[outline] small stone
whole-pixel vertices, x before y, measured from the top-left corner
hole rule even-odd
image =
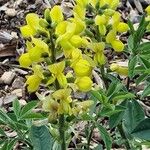
[[[4,83],[8,85],[10,85],[12,82],[15,76],[15,73],[12,71],[6,71],[8,72],[3,72],[5,73],[1,76],[0,80]]]
[[[21,77],[17,77],[13,82],[12,84],[12,88],[15,89],[22,89],[22,88],[24,85],[24,81],[25,79]]]
[[[17,96],[15,95],[9,94],[11,95],[7,95],[7,96],[3,98],[3,104],[8,104],[12,102],[16,99],[17,99]]]
[[[19,98],[22,97],[22,89],[16,89],[12,91],[11,94],[15,95]]]
[[[7,16],[12,17],[16,16],[17,12],[16,10],[12,8],[8,8],[5,12]]]

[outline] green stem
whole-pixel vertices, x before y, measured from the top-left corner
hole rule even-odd
[[[65,118],[63,114],[61,116],[60,114],[59,121],[59,132],[61,140],[61,150],[66,150],[66,146],[65,133],[65,128],[64,130],[65,122]]]
[[[64,114],[61,114],[59,117],[59,132],[61,143],[61,150],[66,150],[66,145],[65,130],[65,119]],[[53,36],[52,32],[50,32],[50,36],[51,48],[52,52],[51,50],[52,56],[52,63],[55,63],[56,61],[56,52],[55,45],[53,40]],[[55,86],[56,90],[60,89],[60,88],[59,84],[57,80],[55,80]]]
[[[108,83],[106,78],[105,75],[104,65],[101,65],[100,70],[102,79],[105,85],[105,88],[108,89]]]
[[[122,123],[117,126],[120,134],[121,136],[125,142],[124,144],[127,150],[131,150],[131,148],[128,140],[124,131],[123,126],[122,128]]]

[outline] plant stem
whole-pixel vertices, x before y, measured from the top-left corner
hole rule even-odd
[[[65,135],[65,131],[64,127],[65,125],[65,118],[63,113],[61,116],[60,114],[59,121],[59,131],[61,139],[61,150],[66,150],[66,144]]]
[[[104,65],[103,64],[100,68],[100,70],[103,82],[104,82],[106,90],[108,87],[108,83],[106,78],[105,75]]]
[[[65,131],[64,126],[65,128],[65,119],[64,114],[60,114],[62,115],[59,115],[59,132],[61,143],[61,150],[66,150],[66,144]],[[53,39],[53,35],[51,31],[50,32],[50,37],[51,47],[52,53],[51,51],[52,55],[52,63],[55,63],[56,61],[56,52],[55,45]],[[60,88],[59,84],[57,80],[55,80],[55,86],[56,90],[60,89]]]
[[[119,132],[121,136],[124,140],[126,142],[124,144],[127,150],[131,150],[131,148],[128,140],[124,131],[123,126],[122,128],[122,123],[121,123],[117,126],[119,131]]]

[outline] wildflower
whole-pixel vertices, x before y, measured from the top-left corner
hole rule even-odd
[[[110,69],[115,72],[119,74],[120,75],[127,76],[128,74],[128,67],[120,66],[118,64],[114,63],[110,65]]]
[[[124,49],[124,44],[119,40],[115,40],[111,42],[112,46],[113,49],[117,52],[122,52]]]
[[[90,90],[91,90],[92,86],[92,82],[93,83],[91,79],[87,76],[83,76],[85,77],[80,77],[76,79],[75,83],[80,91],[86,92]]]
[[[123,32],[127,32],[129,28],[127,24],[122,22],[120,22],[117,27],[117,31],[121,33]]]
[[[149,16],[150,14],[150,5],[144,10],[146,11]]]
[[[19,59],[19,64],[23,67],[25,68],[30,66],[32,63],[32,62],[29,56],[29,53],[25,53],[21,55]]]

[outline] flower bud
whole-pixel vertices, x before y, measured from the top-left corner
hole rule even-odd
[[[91,79],[89,77],[85,76],[83,76],[85,77],[77,78],[75,82],[77,86],[80,91],[86,92],[90,90],[91,90],[92,86],[92,82],[93,83]]]
[[[39,21],[39,25],[44,28],[49,28],[50,26],[48,22],[44,19],[40,19]]]
[[[111,42],[112,48],[117,52],[122,52],[124,49],[124,44],[119,40],[115,40]]]
[[[111,30],[111,32],[110,30],[106,37],[106,42],[109,43],[110,43],[116,39],[116,31],[115,30]]]
[[[50,10],[47,8],[44,12],[44,17],[49,24],[51,24],[51,23]]]
[[[95,24],[98,25],[102,25],[106,24],[107,20],[105,15],[100,15],[102,16],[98,15],[95,17]]]
[[[98,27],[99,31],[99,32],[101,35],[105,35],[106,33],[106,26],[104,25],[99,25],[99,29]]]
[[[127,24],[122,22],[120,22],[117,27],[117,31],[121,33],[126,32],[127,32],[129,28]]]
[[[84,76],[88,76],[91,75],[92,68],[91,67],[88,61],[86,60],[80,59],[75,65],[73,68],[76,75],[80,77]]]

